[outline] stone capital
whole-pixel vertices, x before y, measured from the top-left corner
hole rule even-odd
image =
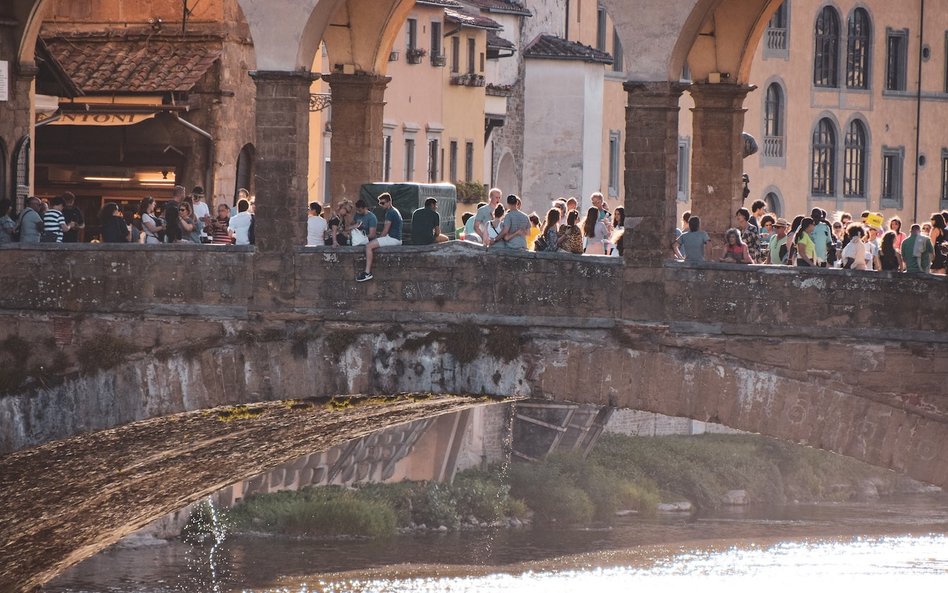
[[[674,81],[626,81],[623,86],[628,96],[628,103],[630,107],[645,108],[645,109],[654,108],[678,109],[680,97],[692,84]]]
[[[320,78],[321,74],[303,70],[287,71],[265,70],[253,70],[248,73],[255,82],[268,81],[277,82],[310,83]]]
[[[700,110],[711,110],[734,111],[743,110],[743,104],[747,95],[758,87],[751,85],[743,85],[722,83],[718,84],[701,83],[692,85],[689,89],[695,104],[693,111]]]
[[[384,98],[384,92],[391,78],[386,76],[365,74],[351,74],[333,73],[322,77],[329,85],[334,102],[341,101],[360,101],[382,102]]]

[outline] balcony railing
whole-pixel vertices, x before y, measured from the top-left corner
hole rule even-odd
[[[768,28],[766,32],[766,49],[782,51],[787,49],[787,28]]]
[[[784,157],[784,145],[785,139],[781,136],[766,136],[763,140],[763,151],[762,155],[767,158],[779,159]]]

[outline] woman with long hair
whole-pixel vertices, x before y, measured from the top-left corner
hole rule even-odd
[[[588,209],[582,225],[582,229],[585,242],[585,253],[596,255],[606,255],[605,244],[608,238],[608,232],[606,224],[600,218],[600,211],[597,207],[593,206]]]
[[[897,216],[893,216],[889,221],[889,230],[895,234],[894,245],[895,250],[899,250],[902,242],[906,237],[906,234],[901,231],[902,225],[901,219]]]
[[[893,229],[884,234],[881,242],[879,258],[882,271],[899,271],[904,267],[899,249],[895,246],[897,239],[897,234]]]
[[[166,226],[164,243],[175,243],[182,240],[182,231],[180,223],[179,208],[178,202],[172,200],[165,203],[164,212],[164,217]]]
[[[166,222],[162,219],[155,215],[156,204],[155,199],[151,196],[147,196],[140,201],[138,213],[141,221],[144,240],[144,244],[160,244],[162,241],[158,235],[167,229]]]
[[[929,237],[934,249],[934,255],[931,268],[931,273],[941,275],[945,275],[948,270],[948,237],[946,237],[946,220],[942,213],[938,212],[931,215],[931,229],[929,233]]]
[[[582,233],[577,224],[579,216],[579,212],[575,210],[568,211],[565,225],[561,225],[559,232],[558,246],[561,251],[577,254],[583,254]]]
[[[540,234],[535,245],[537,251],[555,252],[558,247],[558,233],[560,217],[560,210],[555,207],[551,207],[548,211],[540,230]]]
[[[114,203],[108,203],[99,211],[99,217],[102,228],[102,241],[105,243],[125,243],[130,242],[132,231],[131,225],[127,225],[122,212],[118,204]]]
[[[732,228],[727,231],[725,235],[725,244],[723,248],[722,256],[718,261],[728,263],[753,264],[753,261],[750,256],[747,246],[742,239],[740,233],[737,229]]]

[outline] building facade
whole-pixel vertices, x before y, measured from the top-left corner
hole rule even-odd
[[[745,129],[759,140],[760,152],[744,161],[751,181],[751,199],[766,199],[772,211],[789,218],[818,206],[829,212],[846,211],[857,215],[864,210],[881,212],[886,219],[898,215],[904,222],[927,221],[930,213],[948,207],[948,137],[941,125],[948,115],[948,13],[931,3],[924,13],[925,1],[912,2],[786,0],[771,20],[753,62],[752,79],[757,88],[746,100]]]

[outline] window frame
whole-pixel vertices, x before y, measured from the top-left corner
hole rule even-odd
[[[442,40],[442,21],[431,20],[430,25],[430,56],[433,58],[442,55],[444,50]]]
[[[941,153],[941,183],[940,208],[944,211],[948,206],[948,148],[942,148]]]
[[[596,41],[595,49],[604,52],[606,51],[606,31],[607,19],[606,10],[603,5],[599,4],[597,7],[597,18]]]
[[[613,48],[612,55],[613,61],[612,66],[612,71],[620,73],[625,71],[624,64],[624,52],[620,37],[617,29],[613,26]]]
[[[406,19],[406,49],[409,51],[417,49],[417,41],[418,23],[417,18],[411,17]]]
[[[615,198],[619,196],[621,163],[620,162],[622,135],[620,130],[610,130],[609,135],[609,159],[608,182],[608,194],[610,198]]]
[[[388,182],[391,181],[392,155],[393,141],[392,134],[383,134],[383,166],[382,177],[384,182]]]
[[[786,126],[787,92],[782,80],[772,79],[767,83],[763,98],[762,123],[763,137],[762,148],[760,152],[761,164],[765,166],[785,166],[786,160]],[[776,102],[772,100],[771,93],[772,89],[777,91]]]
[[[769,21],[765,32],[763,44],[763,55],[764,59],[789,59],[790,29],[790,3],[785,0],[774,13]]]
[[[846,88],[850,90],[871,90],[872,44],[872,21],[868,10],[862,7],[855,7],[849,17],[847,26],[846,79]],[[861,24],[864,31],[858,33],[855,31],[857,24],[856,15],[861,15],[864,19]],[[861,42],[857,50],[856,46],[856,40]],[[855,60],[857,52],[861,59]]]
[[[474,176],[473,177],[474,161],[474,142],[470,141],[465,141],[465,182],[469,183],[473,182]]]
[[[886,28],[886,44],[885,51],[886,61],[884,85],[884,92],[891,93],[898,93],[907,91],[908,73],[908,52],[909,28],[898,30]],[[899,41],[899,53],[895,57],[892,53],[892,41]],[[891,72],[894,65],[897,72]],[[893,84],[897,87],[893,89]]]
[[[416,143],[414,137],[406,137],[404,140],[405,153],[404,164],[404,179],[407,183],[413,181],[414,175],[415,155]]]
[[[690,169],[691,147],[691,138],[686,136],[678,137],[677,166],[677,197],[678,201],[687,202],[690,198]]]
[[[812,85],[817,88],[839,89],[840,40],[841,34],[839,12],[832,5],[825,5],[819,12],[814,28],[814,51]],[[835,31],[828,31],[831,25],[835,27]],[[821,26],[825,30],[821,33]]]
[[[457,74],[460,73],[460,38],[457,34],[451,37],[451,48],[452,54],[451,73]]]
[[[853,117],[847,125],[843,145],[843,198],[849,200],[867,200],[869,195],[868,188],[868,162],[867,155],[871,154],[869,147],[869,128],[865,121],[857,117]],[[858,185],[857,191],[850,191],[851,179],[851,173],[854,168],[857,169]],[[858,129],[861,133],[861,146],[850,141],[854,136],[852,132]],[[858,162],[851,160],[849,156],[859,154]]]
[[[880,207],[901,209],[903,204],[904,166],[905,146],[891,147],[883,145],[882,150],[881,162]],[[895,167],[891,172],[887,165],[891,162]]]
[[[475,37],[467,37],[467,54],[468,68],[467,73],[472,74],[476,73],[477,60],[476,41]]]
[[[449,176],[451,183],[457,183],[459,179],[458,176],[458,153],[459,143],[455,138],[449,141]]]
[[[818,119],[811,135],[810,182],[810,195],[814,197],[823,198],[835,197],[837,192],[837,175],[836,168],[838,160],[837,156],[839,133],[838,127],[835,121],[829,117],[824,115]],[[822,126],[827,123],[826,131],[833,137],[829,143],[817,142],[818,136],[823,137]],[[825,159],[821,157],[818,163],[817,154],[818,146],[821,153],[825,153]],[[818,176],[818,170],[825,170],[825,175]],[[818,179],[823,182],[818,184]]]
[[[428,183],[437,183],[439,180],[439,166],[438,159],[440,147],[440,140],[436,137],[429,137],[427,144],[427,155],[428,160],[427,175]]]

